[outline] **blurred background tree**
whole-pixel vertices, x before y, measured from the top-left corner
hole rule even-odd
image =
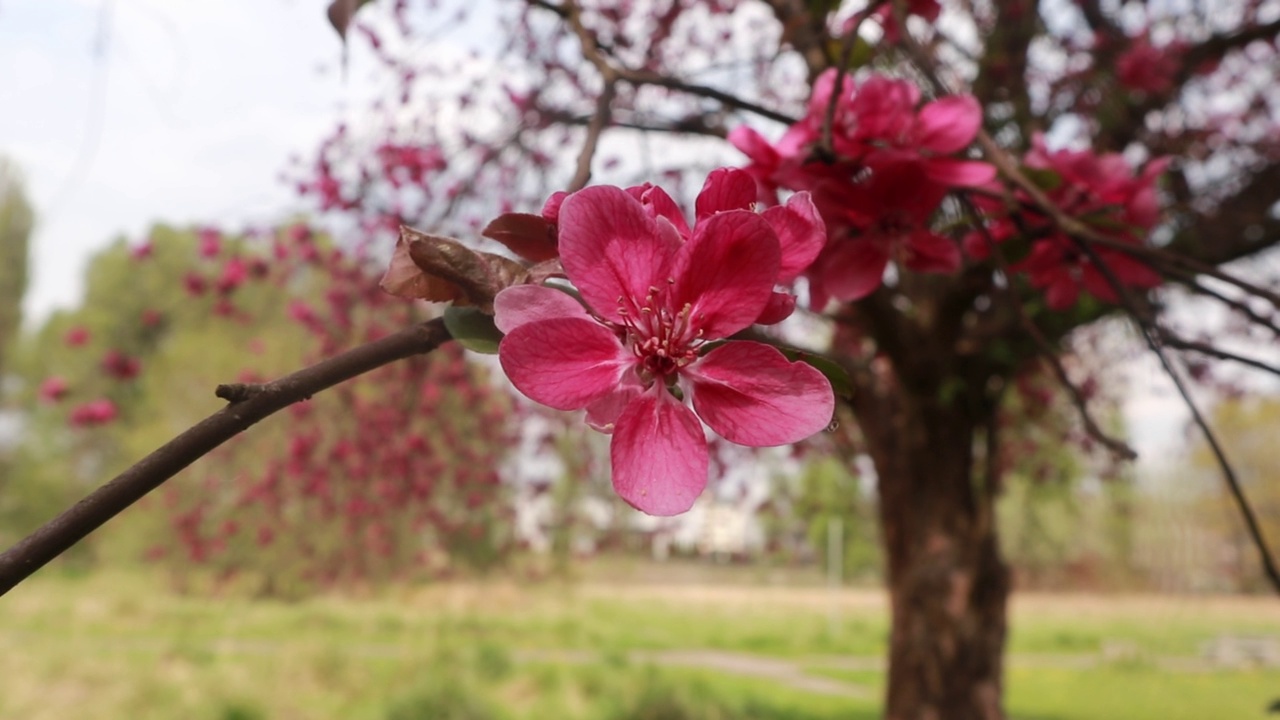
[[[35,220],[34,212],[24,190],[22,175],[16,165],[10,160],[0,157],[0,389],[6,376],[7,363],[12,344],[21,325],[23,300],[28,283],[28,247]]]

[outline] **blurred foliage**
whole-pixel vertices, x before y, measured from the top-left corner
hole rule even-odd
[[[803,540],[804,555],[811,553],[826,573],[829,567],[831,523],[840,522],[842,580],[848,582],[877,582],[880,578],[882,559],[874,494],[869,487],[864,488],[859,475],[838,458],[829,456],[813,456],[805,464],[795,480],[777,484],[774,506],[788,509],[770,519],[771,528],[765,531],[776,538],[789,532]]]
[[[22,300],[28,284],[28,257],[30,236],[34,227],[34,213],[23,188],[23,179],[16,165],[0,157],[0,379],[4,378],[9,349],[21,323]]]
[[[338,583],[409,577],[422,570],[432,574],[500,565],[513,543],[506,492],[495,470],[507,446],[506,396],[489,388],[485,372],[466,361],[460,348],[452,347],[393,364],[272,417],[195,464],[103,532],[77,547],[75,561],[152,559],[164,562],[182,587],[195,564],[211,565],[225,580],[252,583],[263,594],[294,596]],[[382,296],[362,265],[328,249],[328,240],[288,228],[267,235],[276,255],[265,252],[263,238],[238,238],[157,225],[142,246],[119,240],[91,260],[83,305],[54,315],[23,342],[14,366],[23,383],[24,439],[0,499],[0,541],[10,543],[136,460],[226,404],[212,393],[219,383],[265,381],[414,321],[411,304]],[[107,399],[119,410],[116,421],[78,428],[75,408],[94,399]],[[65,395],[52,397],[40,385],[55,378],[65,382]],[[126,358],[137,367],[121,373],[114,358]],[[282,236],[306,242],[281,251]]]
[[[239,302],[259,310],[255,321],[231,321],[214,313],[209,298],[193,297],[182,281],[198,260],[196,235],[191,231],[158,224],[150,233],[149,254],[141,259],[122,237],[93,257],[88,265],[84,300],[77,309],[57,311],[18,345],[13,368],[22,382],[21,404],[26,407],[24,436],[6,492],[0,497],[0,539],[9,542],[17,539],[98,484],[225,404],[212,395],[216,384],[235,380],[248,364],[267,375],[299,364],[305,335],[280,312],[288,293],[266,285],[247,287]],[[87,430],[68,427],[68,408],[99,398],[108,398],[119,410],[119,420]],[[113,351],[138,361],[138,376],[121,380],[104,371],[103,359]],[[147,512],[132,512],[131,530],[119,530],[123,538],[138,538],[161,531]],[[40,383],[54,377],[66,380],[68,393],[57,402],[39,396]],[[127,540],[118,552],[133,556],[138,547]],[[77,547],[82,554],[97,543],[93,538]],[[253,342],[269,335],[274,343]],[[84,342],[67,340],[78,334]]]

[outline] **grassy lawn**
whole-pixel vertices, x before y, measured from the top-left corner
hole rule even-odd
[[[877,592],[731,585],[620,585],[589,581],[576,585],[457,584],[394,589],[361,599],[322,597],[293,602],[174,595],[150,576],[101,573],[83,579],[44,574],[0,599],[0,718],[207,718],[221,720],[336,718],[487,720],[555,718],[621,720],[875,718],[884,678],[877,664],[886,636],[885,600]],[[1013,717],[1027,720],[1265,718],[1264,706],[1280,696],[1280,670],[1217,669],[1197,660],[1204,643],[1223,634],[1280,636],[1280,604],[1271,599],[1118,597],[1026,595],[1015,602],[1008,704]],[[741,658],[762,662],[764,668],[739,667]]]

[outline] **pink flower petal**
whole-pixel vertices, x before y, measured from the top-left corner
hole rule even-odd
[[[627,406],[641,394],[645,389],[641,384],[638,377],[633,373],[626,373],[622,382],[613,392],[586,406],[586,421],[589,426],[600,432],[608,434],[614,431],[618,419]]]
[[[580,303],[567,293],[550,287],[531,285],[516,285],[500,291],[494,300],[495,322],[499,330],[505,334],[522,325],[532,322],[554,318],[573,317],[589,320],[590,316]]]
[[[775,168],[780,160],[778,153],[768,141],[758,132],[752,128],[744,125],[736,128],[730,132],[727,139],[734,147],[744,154],[754,163],[764,166],[764,169],[771,171]]]
[[[715,348],[686,370],[692,384],[693,404],[699,416],[716,432],[732,442],[754,447],[780,445],[801,440],[827,427],[833,415],[834,397],[830,383],[822,373],[806,363],[789,361],[778,349],[762,343],[733,341]]]
[[[618,419],[611,446],[612,482],[618,495],[638,510],[654,515],[671,516],[687,511],[704,489],[707,482],[709,464],[705,437],[700,423],[692,411],[678,401],[662,386],[658,386],[634,399]]]
[[[936,100],[925,105],[920,111],[916,121],[916,139],[919,147],[940,154],[949,154],[957,152],[972,142],[981,124],[982,110],[976,99],[968,95],[953,95]]]
[[[786,293],[774,291],[769,302],[756,320],[754,324],[767,325],[775,324],[784,320],[793,313],[796,305],[796,297]]]
[[[821,283],[826,294],[842,302],[851,302],[862,298],[872,293],[881,285],[889,257],[882,244],[870,239],[843,241],[825,260],[818,263],[821,267]]]
[[[627,192],[640,201],[645,210],[656,220],[666,220],[678,231],[680,238],[687,238],[691,232],[682,210],[662,188],[649,184],[636,187],[628,188]]]
[[[634,362],[634,357],[621,344],[611,331],[594,321],[577,318],[557,318],[519,325],[506,335],[499,345],[499,360],[508,377],[518,390],[535,401],[559,410],[574,410],[583,408],[613,391]]]
[[[544,219],[553,224],[558,222],[560,208],[564,200],[569,195],[563,191],[557,191],[548,197],[540,213]]]
[[[997,173],[995,167],[985,162],[965,160],[950,158],[929,158],[924,165],[927,178],[936,183],[950,187],[979,187],[988,183],[995,179]]]
[[[734,210],[715,214],[696,224],[692,239],[680,248],[671,276],[674,280],[670,309],[678,312],[689,303],[694,321],[705,333],[704,340],[725,337],[752,324],[769,301],[779,270],[780,252],[775,234],[764,219],[750,211]]]
[[[745,171],[733,168],[719,168],[710,173],[696,200],[695,208],[697,221],[701,221],[719,211],[751,209],[758,196],[758,189],[755,180]]]
[[[1100,258],[1105,262],[1119,281],[1124,284],[1140,288],[1150,288],[1158,286],[1164,282],[1164,277],[1148,265],[1136,259],[1119,252],[1108,251],[1100,254]]]
[[[619,320],[620,298],[630,306],[632,300],[646,297],[649,288],[665,281],[669,274],[670,259],[678,247],[672,245],[671,236],[660,232],[656,223],[638,201],[619,188],[608,186],[588,187],[564,199],[559,212],[559,245],[562,263],[567,275],[592,309],[605,318]],[[638,312],[638,308],[628,307],[629,312]]]
[[[785,206],[770,207],[762,213],[763,218],[769,223],[777,235],[781,253],[781,260],[777,283],[788,284],[797,277],[816,259],[826,243],[826,227],[809,193],[799,192],[790,197]]]
[[[1053,277],[1046,289],[1046,300],[1048,307],[1054,310],[1065,310],[1073,306],[1078,299],[1080,287],[1078,283],[1067,274],[1064,270]]]
[[[919,272],[950,273],[960,269],[962,258],[958,243],[950,239],[922,229],[910,235],[905,244],[906,256],[904,263],[908,269]]]

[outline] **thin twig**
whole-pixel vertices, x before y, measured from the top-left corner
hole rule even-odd
[[[585,58],[599,70],[608,83],[610,78],[624,81],[635,86],[651,85],[715,100],[729,107],[749,112],[780,123],[790,125],[798,122],[796,118],[721,90],[650,71],[629,68],[610,60],[596,37],[581,21],[580,9],[573,0],[565,0],[558,4],[542,0],[528,0],[530,5],[548,10],[565,20],[578,38]]]
[[[1227,296],[1199,282],[1194,273],[1176,270],[1169,270],[1176,281],[1182,284],[1194,293],[1198,293],[1216,300],[1244,316],[1252,323],[1268,330],[1273,334],[1280,338],[1280,325],[1277,321],[1263,316],[1245,302]]]
[[[620,72],[605,56],[595,35],[582,21],[580,7],[572,0],[564,0],[560,5],[558,11],[578,39],[582,54],[599,72],[603,85],[601,92],[596,101],[596,108],[587,129],[587,133],[578,157],[575,174],[567,189],[570,193],[584,188],[590,179],[592,162],[598,147],[600,137],[611,120],[611,107],[616,94],[616,85]],[[544,2],[541,7],[549,7]]]
[[[634,85],[651,85],[679,91],[692,95],[713,99],[733,108],[746,111],[780,123],[789,125],[798,122],[796,118],[712,87],[691,83],[672,77],[650,72],[644,72],[626,68],[618,68],[620,78]]]
[[[1162,344],[1168,347],[1197,353],[1238,363],[1280,376],[1280,365],[1276,365],[1260,360],[1228,351],[1206,343],[1189,340],[1177,336],[1163,328],[1159,328],[1159,336]]]
[[[49,562],[172,477],[225,442],[273,413],[335,385],[400,359],[430,352],[451,338],[441,319],[409,327],[394,334],[355,348],[269,383],[255,386],[256,392],[230,394],[239,398],[162,446],[0,555],[0,595],[4,594]]]
[[[1280,569],[1273,558],[1255,513],[1244,493],[1238,478],[1215,434],[1191,397],[1187,388],[1158,341],[1159,330],[1155,323],[1144,319],[1126,287],[1087,241],[1071,236],[1072,240],[1081,251],[1086,254],[1117,295],[1126,312],[1138,327],[1149,348],[1156,354],[1166,374],[1173,382],[1193,420],[1207,442],[1241,514],[1258,553],[1266,576],[1276,591],[1280,593]]]

